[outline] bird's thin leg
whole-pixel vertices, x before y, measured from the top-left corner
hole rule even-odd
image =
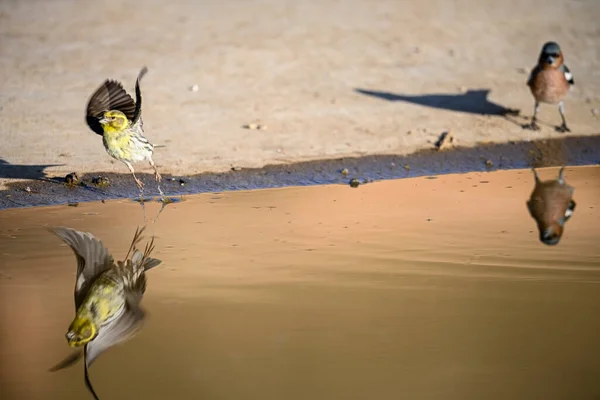
[[[535,167],[532,167],[533,175],[534,173],[534,178],[536,183],[540,182],[540,180],[538,176],[537,171],[536,172]]]
[[[125,161],[123,161],[128,167],[133,176],[136,183],[140,191],[140,195],[139,199],[143,209],[144,217],[144,221],[146,221],[146,214],[145,210],[144,201],[143,182],[140,181],[135,175],[133,167],[129,162]]]
[[[160,183],[162,179],[162,178],[159,172],[158,171],[156,166],[152,159],[153,158],[149,158],[149,162],[153,169],[154,170],[155,180]]]
[[[523,125],[523,128],[534,130],[540,130],[539,124],[538,126],[537,123],[537,114],[539,110],[539,103],[536,99],[534,107],[534,113],[530,124]]]
[[[559,171],[558,178],[558,182],[562,184],[564,184],[564,172],[565,166],[563,165]]]
[[[157,221],[159,217],[167,205],[168,203],[167,201],[163,201],[160,209],[156,215],[153,221],[153,223],[154,225]]]
[[[154,171],[155,180],[157,181],[157,187],[162,199],[164,200],[165,196],[160,186],[160,181],[161,183],[162,178],[156,166],[151,157],[149,158],[149,162],[152,167]]]
[[[143,186],[144,186],[143,182],[138,179],[135,174],[133,166],[129,162],[125,161],[123,161],[127,166],[132,174],[134,179],[140,190],[143,190]]]
[[[557,131],[562,132],[570,132],[570,129],[568,128],[564,114],[564,103],[562,100],[559,104],[559,111],[562,121],[562,125],[556,128]]]

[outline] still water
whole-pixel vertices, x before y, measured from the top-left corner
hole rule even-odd
[[[147,237],[155,232],[156,256],[164,262],[148,273],[148,289],[142,303],[149,316],[140,335],[100,356],[89,372],[100,399],[600,399],[600,171],[598,167],[567,168],[566,179],[575,189],[577,208],[558,247],[542,246],[524,204],[534,184],[530,171],[510,171],[388,181],[352,188],[345,186],[308,187],[198,195],[168,206],[155,224],[148,224]],[[133,201],[114,202],[0,211],[0,399],[89,399],[81,363],[51,374],[48,369],[70,352],[64,336],[73,316],[74,255],[44,227],[59,224],[95,234],[119,260],[125,255],[136,226],[142,222],[141,206]],[[146,204],[149,218],[158,211],[159,204]],[[555,169],[541,170],[542,179],[554,177]]]

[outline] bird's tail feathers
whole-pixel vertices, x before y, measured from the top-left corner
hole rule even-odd
[[[133,254],[131,259],[134,269],[141,267],[143,267],[139,272],[139,273],[150,270],[152,268],[157,266],[162,263],[162,260],[151,258],[150,256],[154,249],[154,237],[147,244],[143,253],[140,250],[136,249],[134,244],[132,242],[133,250]],[[133,237],[136,244],[141,240],[141,233],[144,228],[140,230],[136,231],[136,236]]]
[[[153,258],[148,258],[143,265],[144,265],[144,270],[147,271],[157,266],[162,263],[162,260],[157,259]]]

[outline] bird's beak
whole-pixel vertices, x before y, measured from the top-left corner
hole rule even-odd
[[[101,124],[106,124],[108,123],[108,119],[104,117],[100,119],[99,122]]]
[[[76,337],[74,333],[70,331],[68,332],[67,332],[65,336],[68,342],[71,343]]]

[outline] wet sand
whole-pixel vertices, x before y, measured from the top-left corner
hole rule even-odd
[[[174,198],[198,193],[329,184],[348,184],[352,178],[364,183],[386,179],[407,178],[443,174],[518,169],[529,167],[553,167],[565,165],[576,166],[600,164],[600,136],[570,136],[558,139],[545,139],[494,144],[489,143],[475,147],[458,147],[441,151],[431,149],[421,150],[405,156],[397,155],[374,155],[351,158],[343,158],[278,165],[270,165],[264,168],[231,170],[225,173],[205,173],[194,175],[165,175],[161,186],[167,195]],[[79,175],[79,185],[67,185],[63,176],[35,176],[36,180],[11,182],[3,190],[0,184],[0,210],[6,208],[75,203],[120,198],[139,198],[139,191],[130,174],[110,174],[97,172]],[[145,182],[144,196],[159,196],[153,175],[136,173],[138,177]],[[111,184],[100,187],[93,183],[98,176],[106,177]]]
[[[594,399],[600,397],[600,318],[600,167],[567,167],[566,181],[575,187],[577,208],[558,247],[547,247],[538,241],[535,225],[524,206],[534,184],[530,170],[503,171],[387,181],[352,188],[340,185],[202,194],[168,206],[155,225],[157,256],[165,263],[148,274],[149,284],[143,304],[150,315],[144,330],[133,340],[104,354],[91,369],[92,380],[101,399],[401,399]],[[142,214],[140,205],[128,200],[81,204],[77,207],[58,206],[2,210],[0,214],[0,395],[1,399],[90,399],[82,380],[82,364],[53,374],[46,371],[69,352],[63,335],[73,316],[74,257],[69,249],[43,229],[47,225],[62,225],[95,233],[119,259],[124,255]],[[556,177],[557,168],[539,170],[542,180]],[[160,205],[147,204],[150,217]]]

